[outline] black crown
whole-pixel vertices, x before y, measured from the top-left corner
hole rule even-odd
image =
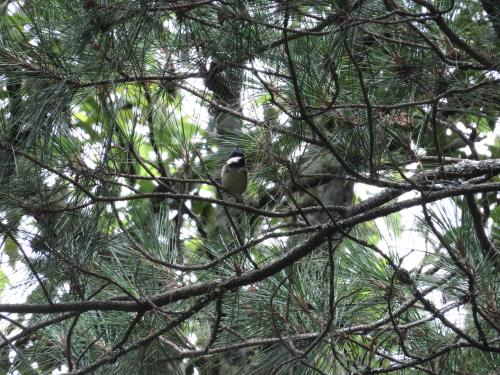
[[[244,158],[244,154],[242,150],[241,150],[238,145],[232,152],[230,156],[230,158],[236,157],[240,157]]]

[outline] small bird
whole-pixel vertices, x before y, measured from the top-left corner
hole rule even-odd
[[[223,167],[221,173],[222,185],[225,189],[236,197],[240,197],[245,191],[247,187],[248,174],[248,170],[245,164],[245,159],[243,151],[237,146],[236,148],[231,154],[225,165]]]

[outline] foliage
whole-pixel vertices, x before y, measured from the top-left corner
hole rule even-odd
[[[194,374],[240,373],[245,374],[493,374],[499,367],[500,212],[497,206],[500,169],[498,127],[500,95],[500,9],[494,1],[450,0],[225,1],[53,0],[42,1],[20,0],[0,3],[0,206],[3,254],[0,287],[4,303],[0,305],[0,367],[5,373]],[[222,164],[237,144],[245,151],[251,176],[246,194],[240,198],[226,194],[218,177]]]

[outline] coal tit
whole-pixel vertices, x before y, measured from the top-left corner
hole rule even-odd
[[[227,191],[236,196],[241,196],[245,191],[247,187],[248,170],[245,164],[245,159],[244,154],[240,148],[236,146],[236,148],[231,154],[225,165],[224,165],[222,169],[221,174],[222,185]]]

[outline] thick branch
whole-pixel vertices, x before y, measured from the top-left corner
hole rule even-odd
[[[447,198],[471,193],[496,191],[500,190],[500,183],[484,183],[475,185],[466,185],[431,193],[423,197],[411,199],[372,209],[325,226],[321,231],[303,243],[294,247],[290,251],[274,261],[257,270],[246,272],[241,275],[227,279],[195,284],[191,286],[182,287],[163,294],[153,296],[149,299],[156,305],[160,307],[174,302],[206,294],[212,291],[222,292],[231,290],[258,282],[275,274],[301,259],[316,249],[325,242],[326,238],[335,234],[338,229],[346,229],[358,224],[391,214],[407,208],[413,207]],[[141,303],[126,301],[130,298],[125,296],[111,300],[72,302],[49,305],[33,304],[0,304],[0,312],[31,313],[53,313],[75,311],[81,312],[94,310],[109,311],[135,311],[150,310],[151,306],[147,302]]]

